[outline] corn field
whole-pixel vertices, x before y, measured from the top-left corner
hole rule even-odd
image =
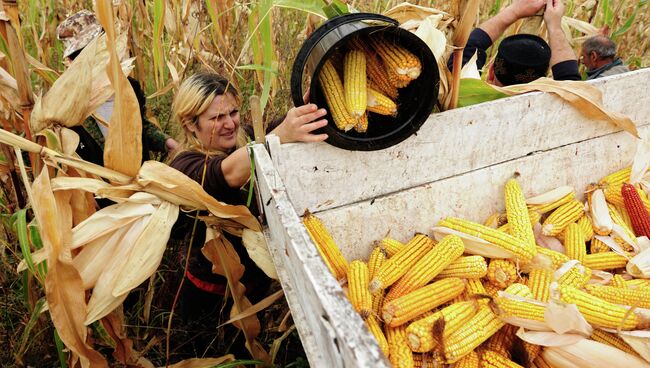
[[[266,0],[251,2],[232,1],[120,0],[107,1],[31,0],[0,2],[0,121],[4,130],[18,136],[4,136],[0,158],[2,236],[0,258],[0,337],[2,366],[168,366],[180,359],[169,346],[170,335],[178,332],[170,309],[154,302],[161,294],[171,301],[177,291],[163,288],[165,278],[178,270],[164,268],[172,262],[162,231],[153,236],[153,225],[170,229],[180,210],[207,210],[218,234],[228,230],[260,232],[259,222],[247,211],[219,203],[200,188],[168,171],[161,162],[133,163],[132,154],[141,148],[113,138],[106,142],[109,160],[103,168],[70,158],[76,148],[62,126],[79,125],[111,86],[127,81],[120,70],[126,70],[143,85],[147,96],[147,117],[173,137],[180,131],[170,119],[171,100],[180,81],[200,69],[224,74],[243,95],[242,121],[250,121],[250,101],[258,101],[267,121],[281,116],[291,105],[289,81],[293,60],[305,38],[324,21],[326,1]],[[566,0],[566,32],[577,55],[583,38],[600,33],[610,36],[618,45],[618,54],[632,70],[650,66],[650,5],[648,0]],[[252,361],[240,360],[226,340],[222,357],[195,356],[207,360],[185,363],[182,367],[216,366],[220,364],[263,364],[282,366],[308,366],[278,283],[258,316],[242,316],[234,323],[247,340]],[[56,36],[56,26],[68,16],[82,9],[95,10],[107,31],[102,67],[108,65],[113,74],[93,80],[99,69],[88,59],[67,70],[63,58],[63,46]],[[88,261],[83,271],[93,275],[91,283],[85,274],[74,279],[75,290],[60,288],[70,282],[71,259],[98,242],[119,252],[119,240],[126,236],[145,238],[140,244],[143,256],[156,249],[158,262],[131,263],[102,265]],[[438,9],[458,20],[466,1],[410,1],[416,5]],[[352,9],[383,14],[401,1],[347,1]],[[476,24],[492,16],[509,4],[508,0],[481,1]],[[96,219],[94,195],[101,195],[119,202],[109,215]],[[216,258],[228,274],[228,260],[219,255],[228,250],[229,243],[215,240]],[[129,67],[116,62],[120,51],[133,58]],[[247,299],[234,295],[237,312],[245,311]],[[134,101],[114,87],[117,98],[127,106]],[[124,109],[118,118],[128,122],[135,114]],[[124,122],[121,136],[138,135]],[[227,276],[234,290],[240,280]],[[100,282],[110,270],[112,280]],[[69,249],[71,243],[84,250]]]

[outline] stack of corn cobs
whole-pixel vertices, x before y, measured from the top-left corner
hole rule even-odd
[[[495,213],[482,224],[451,217],[441,220],[432,230],[432,237],[418,233],[405,244],[389,238],[378,241],[367,262],[356,260],[348,264],[318,218],[309,213],[304,215],[304,223],[325,262],[333,274],[347,289],[348,298],[378,342],[381,349],[395,367],[436,367],[451,364],[457,367],[649,367],[650,303],[650,203],[644,191],[630,183],[630,167],[608,175],[586,189],[584,204],[577,200],[574,189],[566,186],[526,199],[517,180],[512,178],[505,184],[505,213]]]
[[[417,79],[421,72],[421,62],[415,55],[403,47],[383,38],[379,35],[372,35],[365,43],[356,38],[350,41],[343,55],[337,55],[325,61],[318,77],[320,87],[325,97],[332,118],[337,128],[346,132],[352,129],[360,133],[364,133],[368,130],[369,118],[369,113],[392,116],[396,116],[398,112],[398,107],[396,103],[399,93],[398,89],[406,87],[411,81]]]

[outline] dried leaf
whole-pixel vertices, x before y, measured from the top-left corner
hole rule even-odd
[[[126,202],[106,207],[98,211],[85,221],[80,224],[73,229],[72,242],[72,249],[78,248],[99,237],[112,232],[121,227],[131,223],[147,215],[151,215],[156,209],[150,204],[145,204]]]
[[[90,299],[88,303],[88,311],[84,324],[88,325],[105,316],[117,307],[122,304],[128,293],[117,296],[113,296],[112,292],[124,262],[129,256],[137,239],[139,238],[146,226],[151,216],[147,215],[139,218],[135,221],[122,240],[118,244],[113,256],[97,280]]]
[[[269,251],[267,242],[262,232],[259,232],[244,228],[242,236],[242,242],[247,251],[248,254],[258,267],[269,277],[273,279],[278,280],[277,270],[276,269]]]
[[[265,309],[277,301],[281,297],[284,295],[283,290],[279,290],[271,295],[270,295],[254,305],[240,313],[235,316],[231,317],[230,319],[217,327],[219,328],[230,323],[232,323],[247,317],[254,315],[259,312]]]
[[[86,290],[94,287],[95,283],[106,267],[110,262],[123,238],[132,226],[127,225],[118,228],[114,231],[97,238],[85,245],[77,255],[73,259],[73,264],[79,272],[83,282],[83,286]]]
[[[149,368],[154,368],[154,365],[148,360],[140,355],[142,354],[133,349],[133,341],[127,337],[126,330],[124,324],[124,315],[121,307],[116,309],[101,320],[102,325],[109,335],[115,344],[115,350],[113,356],[121,363],[130,367]]]
[[[164,367],[167,368],[211,368],[219,365],[224,363],[234,361],[235,359],[234,355],[230,354],[217,358],[197,358],[187,359],[177,363]]]
[[[138,175],[137,182],[144,187],[144,190],[150,193],[158,195],[162,198],[180,206],[189,206],[193,209],[206,209],[215,216],[226,219],[231,219],[239,223],[252,230],[260,231],[261,227],[255,218],[245,206],[235,206],[226,204],[218,201],[204,191],[200,184],[178,171],[162,163],[155,161],[147,161],[142,166]],[[182,198],[183,202],[174,201],[174,198]],[[165,195],[168,193],[174,196]]]
[[[50,187],[48,170],[43,170],[34,182],[32,202],[35,215],[39,224],[44,248],[48,250],[48,271],[45,281],[45,292],[52,321],[61,339],[68,348],[79,357],[82,367],[108,367],[106,360],[86,343],[87,331],[83,323],[86,312],[85,296],[81,279],[78,272],[71,263],[65,259],[63,242],[66,237],[70,238],[71,226],[71,218],[64,219],[62,215],[70,212],[64,208],[69,201],[69,193],[60,193],[57,200]]]
[[[106,46],[110,56],[106,70],[114,90],[114,106],[110,121],[110,126],[104,148],[104,166],[133,177],[138,173],[142,156],[142,124],[139,106],[136,95],[121,68],[115,45],[116,41],[112,2],[108,0],[96,1],[98,19],[104,28],[106,36]]]
[[[531,344],[543,346],[560,346],[573,344],[581,340],[587,338],[578,334],[560,334],[555,332],[541,331],[527,331],[523,328],[519,328],[516,334],[519,338]]]
[[[179,211],[178,206],[164,201],[152,214],[145,228],[140,235],[133,246],[128,258],[123,261],[122,270],[117,273],[117,278],[112,292],[113,296],[117,296],[127,293],[147,279],[154,273],[160,264],[170,236],[171,230],[178,217]]]

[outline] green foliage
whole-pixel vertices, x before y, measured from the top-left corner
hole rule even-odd
[[[468,78],[465,78],[460,80],[460,88],[458,102],[458,107],[463,107],[473,105],[506,97],[507,95],[495,89],[486,82],[481,80]]]

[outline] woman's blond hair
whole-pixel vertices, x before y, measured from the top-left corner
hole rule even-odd
[[[236,98],[239,104],[239,94],[236,88],[225,78],[217,74],[204,72],[199,72],[189,77],[182,82],[174,98],[172,105],[172,120],[181,125],[182,131],[179,138],[180,147],[174,156],[182,152],[190,150],[203,152],[209,155],[226,155],[230,153],[207,148],[203,145],[189,128],[189,127],[198,123],[198,117],[208,109],[215,97],[230,93]],[[237,140],[236,145],[238,149],[246,144],[246,132],[239,126],[237,134]]]

